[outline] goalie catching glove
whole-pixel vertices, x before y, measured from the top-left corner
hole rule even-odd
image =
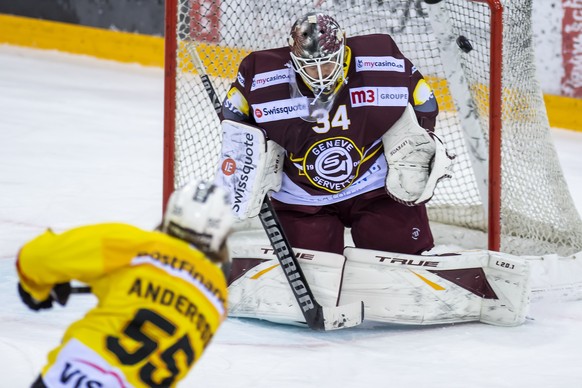
[[[448,154],[443,143],[433,132],[429,132],[418,124],[413,107],[409,104],[400,118],[382,137],[385,157],[388,165],[388,172],[385,184],[387,192],[394,200],[409,206],[423,204],[431,199],[437,184],[441,179],[451,178],[452,157]]]
[[[265,195],[270,191],[278,191],[281,186],[284,149],[272,140],[267,140],[262,129],[243,123],[224,119],[222,123],[223,136],[220,160],[220,168],[216,175],[215,183],[227,189],[229,193],[233,212],[240,221],[258,215]]]

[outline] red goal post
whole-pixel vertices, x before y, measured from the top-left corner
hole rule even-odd
[[[431,4],[418,0],[223,0],[166,0],[164,158],[163,198],[165,203],[171,192],[194,177],[212,179],[216,167],[221,137],[219,124],[207,94],[186,53],[185,43],[192,41],[196,44],[218,94],[223,98],[241,60],[250,51],[278,47],[286,44],[286,36],[293,20],[308,10],[314,9],[333,14],[349,36],[371,33],[389,33],[431,84],[441,108],[436,130],[457,156],[453,178],[440,185],[427,208],[437,243],[466,245],[473,248],[485,248],[518,254],[572,253],[582,250],[582,225],[564,180],[551,138],[540,87],[536,79],[531,34],[531,0],[444,0]],[[462,47],[462,41],[468,42],[472,49]]]

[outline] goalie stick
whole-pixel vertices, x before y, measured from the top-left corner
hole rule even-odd
[[[259,215],[260,220],[279,262],[307,324],[312,329],[326,331],[357,326],[363,321],[364,313],[364,302],[357,302],[342,306],[326,307],[320,305],[316,300],[302,271],[297,259],[272,206],[269,196],[265,194]],[[187,51],[201,79],[217,115],[220,115],[222,105],[208,76],[204,65],[193,42],[186,44]]]

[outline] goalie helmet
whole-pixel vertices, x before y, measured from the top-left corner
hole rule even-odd
[[[339,25],[331,16],[313,12],[307,14],[295,22],[292,27],[289,39],[290,53],[295,70],[301,77],[305,83],[314,93],[316,97],[326,100],[336,92],[343,82],[344,76],[343,68],[345,47],[345,36]]]
[[[227,193],[223,188],[201,180],[194,180],[183,187],[173,192],[168,202],[162,225],[162,232],[193,244],[205,253],[210,254],[211,259],[215,259],[216,254],[222,251],[234,221]]]

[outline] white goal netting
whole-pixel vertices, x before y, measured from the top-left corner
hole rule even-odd
[[[240,60],[250,51],[284,46],[293,20],[311,9],[331,13],[350,36],[374,33],[388,33],[395,39],[401,50],[423,73],[435,92],[441,110],[436,129],[456,156],[453,179],[443,182],[428,205],[430,221],[441,226],[436,238],[463,245],[470,235],[480,236],[487,232],[488,176],[490,53],[491,11],[486,3],[467,0],[445,0],[436,5],[429,5],[420,0],[276,0],[205,0],[177,0],[177,68],[175,76],[175,167],[173,172],[175,188],[195,177],[210,179],[215,172],[221,139],[219,123],[207,94],[186,53],[184,42],[194,40],[219,96],[223,98],[236,73]],[[554,149],[540,86],[536,80],[531,34],[531,0],[503,0],[502,148],[501,201],[501,251],[517,254],[537,254],[556,253],[567,255],[582,250],[582,223],[571,198]],[[465,52],[456,44],[459,37],[470,43],[472,50]],[[472,243],[482,248],[485,242]]]

